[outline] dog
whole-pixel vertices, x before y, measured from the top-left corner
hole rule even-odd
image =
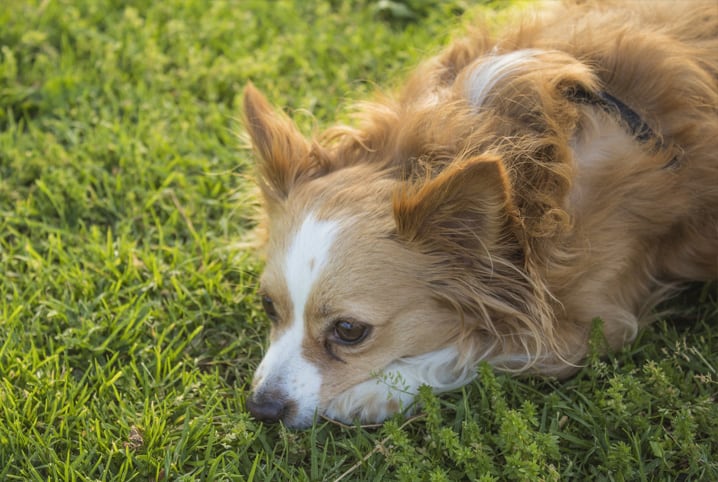
[[[410,410],[419,387],[428,384],[436,393],[458,388],[474,379],[478,362],[486,361],[498,371],[565,378],[577,372],[586,356],[594,320],[600,318],[608,347],[614,351],[634,339],[653,311],[682,281],[718,279],[718,10],[712,2],[577,3],[526,16],[499,37],[478,27],[417,67],[400,91],[359,105],[353,126],[336,125],[309,140],[250,83],[244,91],[243,121],[256,155],[258,181],[266,219],[265,266],[257,291],[271,324],[270,345],[256,371],[246,407],[259,422],[281,422],[291,428],[307,428],[318,416],[345,423],[379,423],[394,414]]]

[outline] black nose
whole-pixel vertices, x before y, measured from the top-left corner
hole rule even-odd
[[[275,423],[283,419],[288,409],[289,404],[285,398],[274,392],[265,392],[261,393],[253,393],[247,400],[246,404],[247,408],[254,418],[262,422],[271,423]]]

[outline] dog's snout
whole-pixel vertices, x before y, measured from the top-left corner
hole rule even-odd
[[[276,423],[285,418],[291,407],[292,403],[288,401],[278,393],[272,391],[266,392],[253,393],[247,401],[247,408],[254,418],[261,422],[270,423]]]

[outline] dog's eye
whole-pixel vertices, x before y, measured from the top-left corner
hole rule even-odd
[[[344,319],[340,319],[335,322],[334,327],[334,334],[338,342],[348,345],[351,345],[359,343],[365,339],[369,332],[369,327],[362,323]]]
[[[272,298],[266,295],[262,295],[261,299],[263,308],[268,318],[273,322],[277,321],[278,317],[278,314]]]

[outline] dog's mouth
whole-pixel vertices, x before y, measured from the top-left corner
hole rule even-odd
[[[436,393],[452,390],[469,382],[476,374],[473,364],[458,364],[458,353],[455,347],[448,347],[422,355],[395,360],[383,370],[372,374],[366,379],[348,388],[327,401],[323,401],[317,396],[296,397],[288,395],[286,388],[278,389],[266,385],[257,387],[247,401],[247,409],[257,420],[268,423],[280,422],[291,428],[306,428],[311,426],[317,416],[347,425],[380,423],[397,414],[411,414],[416,408],[415,398],[421,386],[430,386]],[[296,390],[301,393],[302,384]]]
[[[290,428],[301,429],[311,426],[317,418],[345,425],[378,424],[395,414],[409,412],[412,408],[414,399],[418,386],[403,379],[401,374],[393,372],[378,372],[371,374],[364,380],[346,389],[330,399],[323,401],[317,396],[301,396],[302,384],[300,380],[292,379],[296,383],[288,387],[286,379],[275,379],[270,382],[261,378],[246,401],[246,408],[255,419],[264,423],[281,423]]]

